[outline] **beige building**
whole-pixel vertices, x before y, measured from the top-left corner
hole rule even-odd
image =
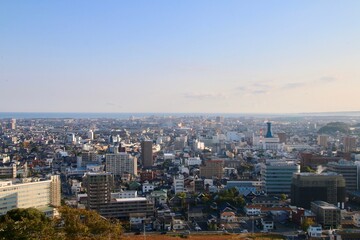
[[[115,175],[121,175],[124,173],[129,173],[134,176],[137,176],[137,170],[138,172],[137,165],[137,158],[130,155],[130,154],[123,152],[115,154],[106,154],[106,171],[109,172],[113,173]]]
[[[319,135],[317,139],[317,143],[319,146],[326,147],[328,146],[328,136],[326,135]]]
[[[86,189],[87,193],[87,208],[93,210],[99,210],[99,209],[101,205],[109,203],[111,200],[111,193],[113,189],[114,181],[113,175],[110,173],[97,173],[89,172],[84,175],[83,180],[83,184]]]
[[[348,152],[355,151],[356,149],[356,137],[346,136],[348,137],[344,137],[343,140],[344,152]]]
[[[206,162],[205,160],[205,165],[200,166],[200,175],[201,177],[210,178],[216,177],[221,179],[223,176],[223,174],[224,160],[207,160]]]
[[[324,228],[336,228],[340,225],[341,217],[341,212],[339,208],[332,204],[322,201],[316,201],[311,203],[311,211],[316,214],[316,218],[317,222],[321,224]]]
[[[32,207],[37,208],[41,210],[48,206],[61,206],[61,194],[60,190],[61,186],[60,182],[60,178],[57,174],[53,176],[51,176],[49,180],[44,180],[34,179],[28,178],[22,179],[22,182],[9,181],[0,181],[0,215],[4,215],[9,211],[16,208],[28,208]]]
[[[8,166],[1,166],[0,169],[0,178],[16,178],[16,174],[17,168],[15,163],[13,163]]]

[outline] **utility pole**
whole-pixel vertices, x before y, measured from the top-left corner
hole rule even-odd
[[[254,216],[252,216],[252,232],[254,235]]]
[[[144,235],[144,240],[146,240],[146,233],[145,224],[145,220],[143,221]]]

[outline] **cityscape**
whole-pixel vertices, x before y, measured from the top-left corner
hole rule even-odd
[[[0,5],[0,81],[1,91],[0,118],[0,240],[93,240],[98,239],[147,240],[174,240],[186,238],[194,240],[261,240],[282,239],[351,240],[360,239],[360,104],[358,100],[360,49],[360,1],[352,0],[282,0],[260,1],[230,0],[221,1],[205,0],[141,0],[13,1],[1,0]]]
[[[232,234],[271,233],[294,238],[354,235],[358,237],[360,222],[360,195],[359,186],[360,155],[359,148],[360,116],[282,116],[269,119],[254,117],[231,117],[198,115],[166,116],[155,114],[151,116],[120,118],[46,118],[1,119],[1,165],[0,169],[1,183],[1,216],[16,208],[35,208],[54,219],[59,214],[58,207],[65,205],[72,208],[93,210],[107,219],[116,219],[121,222],[124,236],[141,235],[212,234]]]

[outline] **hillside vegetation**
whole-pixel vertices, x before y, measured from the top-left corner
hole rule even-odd
[[[322,127],[318,130],[318,133],[323,134],[335,134],[336,132],[340,132],[346,134],[350,133],[350,129],[349,131],[350,126],[347,124],[343,122],[331,122]]]

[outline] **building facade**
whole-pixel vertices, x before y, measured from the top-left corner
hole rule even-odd
[[[344,137],[343,140],[344,152],[350,152],[355,151],[357,146],[356,145],[356,139],[357,141],[356,137],[348,136]]]
[[[316,218],[317,222],[323,226],[323,228],[328,228],[326,229],[332,228],[336,228],[340,225],[341,217],[341,212],[339,208],[332,204],[322,201],[313,201],[315,202],[311,202],[311,211],[316,214]]]
[[[22,179],[22,182],[8,181],[0,181],[0,215],[4,215],[9,211],[16,208],[28,208],[32,207],[37,208],[43,208],[49,206],[61,206],[61,194],[60,190],[61,186],[60,182],[60,178],[58,175],[50,176],[50,179],[45,180],[41,180],[32,178],[28,178]]]
[[[291,181],[294,173],[300,173],[300,165],[293,161],[268,161],[265,165],[263,174],[262,179],[264,183],[266,193],[271,194],[289,194],[291,191]]]
[[[200,175],[201,177],[210,178],[216,177],[221,179],[223,176],[223,172],[224,160],[207,160],[206,162],[205,160],[205,165],[200,166]]]
[[[346,182],[346,191],[352,192],[353,191],[357,191],[359,188],[359,174],[360,166],[351,161],[341,160],[338,162],[330,162],[327,166],[328,171],[332,171],[342,175],[344,178]]]
[[[133,176],[137,176],[137,158],[130,155],[130,154],[123,152],[119,153],[113,154],[106,154],[106,171],[109,172],[113,173],[115,176],[119,176],[123,174],[124,173],[129,173],[133,175]]]
[[[154,142],[147,140],[141,142],[141,155],[142,163],[143,167],[147,168],[148,167],[152,167],[153,165],[153,151],[152,147]]]
[[[330,172],[328,173],[323,173],[319,174],[315,173],[298,173],[293,175],[291,187],[291,203],[292,205],[309,209],[311,205],[310,203],[314,201],[324,201],[333,204],[341,204],[345,202],[346,190],[345,180],[343,176],[335,173]]]
[[[83,184],[87,192],[87,201],[86,206],[88,209],[95,210],[99,210],[99,209],[102,205],[110,202],[111,200],[111,193],[113,189],[114,179],[112,174],[110,173],[95,173],[89,172],[84,175],[83,180]]]

